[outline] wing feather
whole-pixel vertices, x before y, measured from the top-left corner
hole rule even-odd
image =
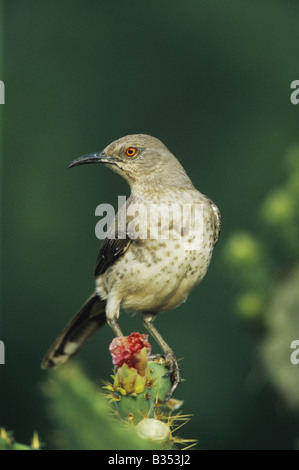
[[[104,274],[107,269],[115,263],[117,259],[125,253],[129,247],[132,241],[127,232],[127,225],[126,210],[129,200],[124,204],[120,209],[109,228],[106,236],[100,248],[96,262],[96,265],[94,274],[96,277]]]

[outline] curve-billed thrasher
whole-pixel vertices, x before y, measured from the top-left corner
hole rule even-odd
[[[176,307],[186,299],[190,292],[203,278],[209,265],[214,245],[217,243],[220,231],[220,215],[215,203],[195,189],[182,166],[170,151],[157,139],[148,135],[138,134],[124,137],[110,144],[101,152],[89,154],[79,158],[72,162],[69,167],[90,163],[103,163],[122,176],[130,184],[131,194],[116,216],[100,249],[96,264],[95,274],[96,288],[94,292],[62,332],[43,359],[42,367],[47,368],[61,365],[77,354],[91,336],[107,321],[117,336],[122,335],[118,322],[120,308],[143,313],[144,324],[165,353],[165,359],[173,376],[173,387],[168,398],[180,381],[179,369],[176,358],[172,350],[163,339],[153,324],[157,313]],[[190,228],[196,221],[196,207],[201,208],[197,228],[201,236]],[[136,226],[139,226],[139,236],[136,236]],[[166,217],[167,208],[171,209]]]

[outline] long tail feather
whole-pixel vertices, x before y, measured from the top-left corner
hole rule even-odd
[[[96,293],[93,293],[92,295],[84,304],[71,321],[67,325],[50,348],[43,360],[41,366],[43,369],[55,367],[62,365],[73,357],[83,348],[86,343],[96,332],[100,328],[104,325],[106,321],[105,308],[106,302],[100,299]]]

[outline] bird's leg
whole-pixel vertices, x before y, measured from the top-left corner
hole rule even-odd
[[[117,319],[118,318],[107,318],[107,322],[108,324],[113,330],[116,336],[123,336],[123,334],[118,324]]]
[[[156,328],[153,324],[156,314],[154,313],[143,313],[143,323],[145,327],[150,333],[161,348],[165,354],[165,363],[168,368],[172,378],[172,386],[168,393],[166,397],[166,401],[170,398],[177,387],[181,381],[180,374],[180,370],[177,359],[173,351],[165,341],[160,334]],[[156,355],[150,357],[155,358],[158,356]]]
[[[118,324],[118,322],[120,306],[119,302],[115,301],[116,300],[112,298],[110,299],[109,299],[106,305],[106,319],[108,324],[113,330],[116,336],[123,336],[123,334]]]

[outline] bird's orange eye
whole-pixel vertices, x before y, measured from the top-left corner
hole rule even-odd
[[[128,157],[133,157],[136,153],[137,151],[135,147],[131,147],[127,148],[125,152]]]

